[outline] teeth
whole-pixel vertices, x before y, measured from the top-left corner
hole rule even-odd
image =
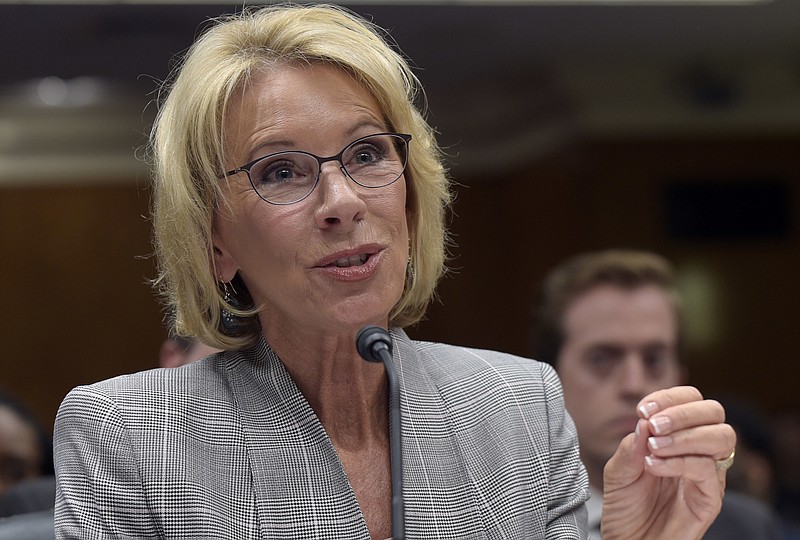
[[[359,265],[364,264],[368,258],[368,254],[360,254],[355,256],[342,258],[336,261],[335,264],[338,267],[347,267]]]

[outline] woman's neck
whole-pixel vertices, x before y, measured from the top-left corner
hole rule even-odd
[[[274,340],[267,339],[301,392],[312,407],[336,448],[354,450],[377,443],[384,444],[388,437],[388,387],[384,368],[382,364],[367,362],[358,355],[353,338],[349,336],[297,340],[285,339],[276,336]]]

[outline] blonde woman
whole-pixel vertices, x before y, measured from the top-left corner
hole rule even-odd
[[[414,104],[419,88],[406,62],[372,25],[336,7],[273,6],[222,20],[195,42],[169,87],[153,133],[155,168],[155,237],[161,272],[157,284],[167,299],[179,333],[193,336],[223,352],[181,368],[133,374],[75,389],[63,400],[55,432],[58,475],[56,529],[58,538],[156,538],[385,539],[393,533],[389,406],[391,397],[383,364],[364,362],[356,349],[355,336],[365,324],[390,329],[400,397],[405,530],[410,538],[584,538],[588,487],[572,422],[565,413],[558,379],[547,365],[505,354],[410,340],[402,328],[420,319],[444,270],[446,236],[443,216],[451,194],[433,134]],[[681,388],[649,397],[647,414],[673,416],[675,433],[692,432],[660,466],[647,468],[641,435],[622,444],[617,465],[610,471],[618,489],[605,500],[625,507],[607,533],[616,538],[658,537],[665,522],[698,539],[719,508],[721,478],[713,461],[732,446],[718,410]]]

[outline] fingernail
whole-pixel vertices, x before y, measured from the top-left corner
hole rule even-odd
[[[647,465],[652,467],[661,465],[666,461],[663,459],[659,458],[655,456],[654,456],[649,455],[644,458]]]
[[[661,416],[650,419],[649,422],[655,434],[660,434],[668,430],[671,424],[669,417],[665,416]]]
[[[636,438],[638,438],[640,434],[640,429],[638,421],[636,424],[635,430],[635,434]]]
[[[672,437],[666,436],[661,437],[648,437],[648,444],[651,450],[655,450],[667,447],[673,443]]]
[[[639,407],[640,412],[645,419],[649,419],[652,414],[658,410],[658,404],[651,401]]]

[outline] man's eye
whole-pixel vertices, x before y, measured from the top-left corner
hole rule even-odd
[[[589,360],[592,365],[598,367],[608,364],[612,360],[610,355],[604,352],[595,352],[590,355]]]
[[[590,370],[597,376],[607,376],[611,374],[617,365],[621,355],[613,351],[600,349],[590,352],[586,359]]]
[[[652,376],[660,376],[667,368],[670,361],[670,357],[667,351],[652,351],[654,352],[649,352],[644,355],[644,363],[647,370]]]

